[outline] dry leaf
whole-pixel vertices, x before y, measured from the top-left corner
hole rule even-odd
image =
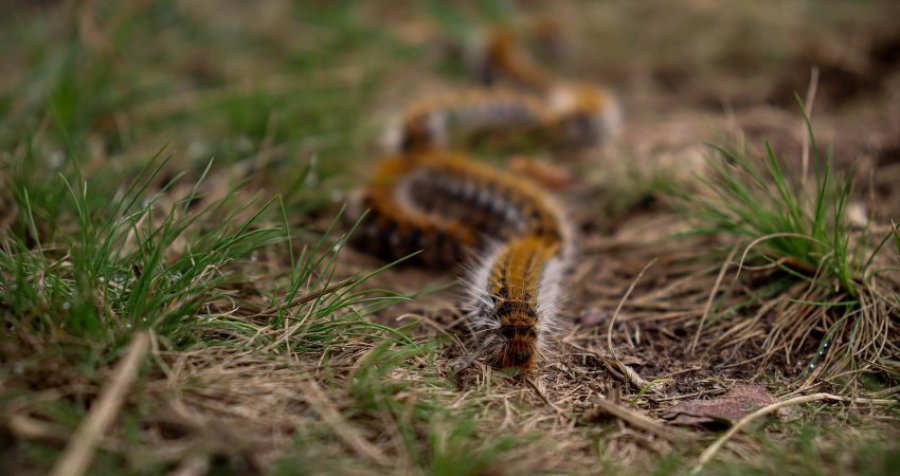
[[[672,406],[663,414],[663,418],[670,420],[670,424],[685,425],[713,425],[720,423],[732,424],[754,410],[777,401],[763,386],[754,384],[746,384],[736,386],[723,396],[707,400],[693,400],[680,403]]]

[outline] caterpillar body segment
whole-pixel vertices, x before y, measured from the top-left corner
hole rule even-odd
[[[570,232],[559,206],[536,185],[527,180],[513,177],[486,165],[474,162],[459,154],[444,152],[430,152],[420,154],[404,155],[383,161],[378,168],[370,186],[356,201],[358,211],[350,215],[359,217],[361,209],[370,209],[355,242],[386,259],[396,259],[422,249],[418,260],[426,264],[442,264],[458,261],[467,249],[479,251],[487,239],[498,240],[526,234],[533,234],[561,241],[569,241]]]
[[[518,87],[539,91],[545,90],[554,80],[553,76],[535,63],[531,58],[519,45],[512,31],[506,28],[496,28],[488,34],[480,53],[476,54],[474,65],[475,74],[480,82],[491,87],[501,82],[510,82]]]
[[[622,122],[622,111],[618,99],[607,89],[584,83],[561,83],[550,89],[547,94],[549,106],[552,112],[556,131],[553,135],[560,138],[560,144],[578,147],[584,147],[603,143],[620,131]]]
[[[537,96],[551,111],[552,121],[546,125],[557,130],[551,136],[557,138],[557,145],[583,147],[600,144],[620,129],[622,118],[621,108],[613,93],[607,89],[591,84],[562,81],[536,64],[515,39],[513,34],[506,28],[497,28],[489,34],[477,63],[476,74],[483,83],[491,85],[508,84]]]
[[[431,201],[446,201],[454,204],[459,212],[452,215],[484,233],[489,233],[493,239],[524,235],[536,235],[564,242],[571,242],[571,231],[559,205],[538,185],[526,179],[503,172],[484,164],[472,161],[459,154],[443,152],[426,154],[416,169],[414,187],[421,190],[415,194],[421,204]],[[447,207],[438,207],[435,212],[442,213]]]
[[[354,218],[362,215],[362,210],[368,209],[368,213],[354,239],[356,245],[387,260],[396,260],[421,250],[414,259],[423,264],[435,266],[456,263],[464,254],[464,249],[480,247],[479,235],[457,221],[436,213],[432,213],[410,204],[406,191],[408,176],[414,164],[402,158],[396,158],[383,161],[377,171],[373,182],[356,201],[356,211],[349,214]]]
[[[391,153],[410,153],[449,148],[456,145],[475,142],[486,137],[504,139],[529,138],[558,147],[583,147],[600,144],[619,129],[621,122],[621,112],[618,102],[611,92],[592,85],[580,83],[561,83],[553,86],[539,96],[528,92],[499,88],[455,92],[414,104],[387,130],[383,143]]]
[[[532,96],[510,89],[475,89],[448,93],[413,104],[403,114],[400,120],[390,127],[383,142],[391,153],[403,153],[445,148],[457,142],[464,142],[480,136],[501,135],[527,135],[535,131],[547,128],[554,120],[553,114],[545,103]]]

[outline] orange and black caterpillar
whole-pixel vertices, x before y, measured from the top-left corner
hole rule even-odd
[[[401,155],[382,161],[370,185],[358,200],[359,205],[371,210],[357,237],[367,240],[369,249],[386,259],[397,259],[419,250],[424,252],[417,258],[424,264],[439,264],[461,260],[463,249],[477,250],[483,247],[486,237],[499,241],[522,235],[540,235],[559,241],[567,239],[569,231],[559,208],[538,185],[470,160],[461,154],[444,151],[427,151],[419,153]]]
[[[385,142],[389,150],[400,153],[448,147],[469,141],[480,136],[501,135],[525,135],[537,133],[552,126],[554,119],[553,113],[545,103],[530,95],[510,89],[471,89],[449,92],[415,102],[405,110],[398,122],[387,131]]]
[[[565,249],[569,244],[547,237],[524,235],[504,243],[488,254],[474,269],[470,278],[468,291],[470,299],[468,313],[472,329],[493,361],[502,367],[518,367],[528,370],[533,368],[539,356],[546,348],[546,336],[558,330],[558,313],[562,290],[562,284],[568,265],[569,251]]]
[[[419,250],[424,251],[415,257],[422,263],[433,265],[460,262],[467,250],[481,257],[470,268],[467,290],[467,306],[470,323],[485,352],[501,367],[533,368],[548,333],[555,326],[561,283],[573,247],[570,228],[559,206],[535,184],[473,161],[460,154],[443,151],[429,151],[398,156],[382,162],[370,187],[363,194],[359,202],[371,211],[358,236],[365,246],[387,259],[396,259]]]
[[[510,29],[501,27],[490,30],[484,43],[474,55],[472,65],[475,75],[481,83],[491,86],[501,82],[511,82],[519,87],[540,91],[546,90],[554,81],[553,75],[538,65],[520,46],[514,34]]]
[[[520,45],[511,30],[504,28],[495,28],[488,35],[474,62],[476,75],[483,84],[490,86],[507,83],[540,97],[552,112],[558,129],[557,134],[570,144],[585,146],[598,144],[619,129],[621,122],[621,110],[617,100],[609,90],[592,84],[565,81],[539,66]]]
[[[395,125],[388,130],[384,142],[390,152],[399,153],[464,145],[487,136],[502,137],[512,136],[531,137],[558,147],[581,147],[599,144],[617,130],[621,121],[619,107],[614,97],[607,90],[584,84],[560,82],[540,96],[524,91],[505,88],[477,89],[450,92],[416,102],[405,111]]]
[[[545,190],[525,179],[473,161],[463,153],[447,150],[467,144],[471,139],[482,135],[533,134],[553,145],[589,145],[601,142],[618,125],[618,104],[608,91],[594,86],[557,80],[543,71],[506,43],[498,41],[487,60],[500,73],[518,79],[512,88],[492,88],[448,93],[412,104],[388,135],[394,156],[381,162],[369,187],[362,192],[358,204],[371,211],[356,238],[367,249],[387,259],[397,259],[422,250],[414,259],[424,264],[445,265],[462,261],[467,253],[476,255],[465,280],[467,293],[466,310],[471,329],[480,342],[480,350],[500,366],[532,369],[539,360],[549,336],[557,327],[564,280],[574,252],[571,227],[559,207]]]

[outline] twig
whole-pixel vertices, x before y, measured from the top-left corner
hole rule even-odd
[[[673,442],[693,440],[695,438],[693,434],[680,430],[670,428],[644,415],[617,404],[604,397],[600,397],[595,403],[600,410],[624,421],[634,427]],[[584,416],[590,420],[600,415],[596,408],[592,411]]]
[[[526,376],[525,380],[547,405],[551,407],[557,414],[564,414],[564,412],[549,399],[546,395],[537,385],[531,378]]]
[[[616,309],[611,318],[607,331],[607,342],[608,350],[612,358],[610,359],[620,371],[624,374],[625,378],[634,384],[639,390],[651,384],[641,377],[638,373],[621,362],[617,357],[612,345],[612,334],[615,321],[622,307],[643,275],[659,258],[655,258],[648,262],[635,278],[618,304]],[[647,387],[652,390],[656,390],[651,387]]]
[[[607,341],[608,349],[614,360],[618,360],[614,351],[612,344],[612,330],[616,319],[621,309],[636,285],[647,269],[655,263],[659,258],[654,258],[642,269],[631,284],[623,297],[620,301],[615,311],[610,320],[607,332]]]
[[[116,366],[109,382],[103,389],[98,399],[91,407],[90,412],[81,423],[69,441],[63,454],[57,461],[51,473],[55,476],[78,476],[84,474],[90,464],[97,445],[117,415],[127,392],[135,380],[150,344],[150,335],[145,331],[135,335],[125,355]]]
[[[705,464],[709,462],[727,441],[751,422],[756,419],[776,411],[781,408],[792,405],[824,400],[856,403],[877,404],[897,404],[897,400],[883,399],[872,399],[844,397],[826,393],[818,393],[810,395],[797,397],[767,405],[744,417],[740,420],[727,432],[705,450],[702,453],[696,466],[692,469],[691,474],[697,474]]]
[[[657,388],[653,386],[653,382],[648,381],[642,377],[639,373],[630,367],[629,367],[616,358],[612,360],[618,370],[624,374],[625,379],[633,385],[639,390],[646,388],[654,393],[658,392]]]
[[[704,326],[712,307],[716,295],[727,270],[739,247],[737,243],[732,249],[723,264],[708,298],[700,321],[696,332],[689,349],[690,353],[693,354]]]

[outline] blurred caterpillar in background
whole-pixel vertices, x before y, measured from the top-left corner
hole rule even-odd
[[[577,146],[589,146],[598,144],[617,132],[621,126],[622,116],[621,107],[611,90],[592,84],[563,80],[537,65],[522,47],[511,30],[506,28],[494,28],[487,34],[483,44],[478,47],[471,61],[474,74],[484,85],[494,87],[500,84],[508,83],[520,90],[528,92],[540,98],[553,113],[556,128],[561,139]],[[558,25],[542,16],[530,26],[534,33],[543,38],[543,43],[558,42]],[[558,49],[558,45],[554,44],[553,48]]]
[[[490,86],[503,82],[511,82],[520,88],[529,89],[539,92],[546,90],[555,80],[552,74],[536,64],[517,42],[515,35],[510,29],[501,27],[490,30],[480,45],[476,45],[475,50],[471,55],[470,66],[475,76],[482,84]]]
[[[621,114],[616,99],[605,89],[583,84],[562,82],[549,89],[545,99],[528,92],[504,88],[477,89],[449,92],[414,103],[402,114],[401,119],[389,128],[384,140],[385,147],[393,153],[434,148],[445,148],[460,144],[467,145],[478,138],[511,136],[531,137],[558,147],[584,147],[600,144],[619,129]]]
[[[414,259],[421,264],[436,266],[462,262],[468,253],[476,255],[466,276],[466,310],[471,330],[481,344],[480,352],[487,354],[496,365],[531,370],[546,348],[547,338],[557,327],[564,280],[573,257],[574,243],[572,228],[561,209],[545,190],[525,178],[475,162],[461,152],[450,151],[481,137],[497,138],[509,134],[531,136],[555,146],[588,146],[600,143],[619,126],[618,102],[607,90],[591,85],[557,80],[534,64],[505,34],[499,33],[489,42],[484,62],[494,78],[509,77],[511,86],[458,91],[424,99],[409,106],[385,137],[393,155],[379,163],[370,185],[360,193],[352,216],[360,216],[363,208],[370,210],[355,240],[372,253],[392,261],[422,250]]]
[[[400,119],[388,129],[384,142],[389,151],[396,153],[449,147],[459,142],[466,143],[479,136],[518,135],[534,134],[548,127],[554,119],[553,113],[547,105],[536,98],[511,89],[471,89],[444,93],[435,97],[425,98],[414,103],[405,110]]]
[[[487,137],[508,141],[511,137],[529,139],[533,142],[544,143],[557,148],[578,148],[599,145],[618,131],[622,120],[621,110],[617,100],[608,90],[587,84],[559,81],[540,96],[527,91],[498,87],[447,92],[412,104],[389,128],[383,139],[384,147],[392,153],[470,145]]]

